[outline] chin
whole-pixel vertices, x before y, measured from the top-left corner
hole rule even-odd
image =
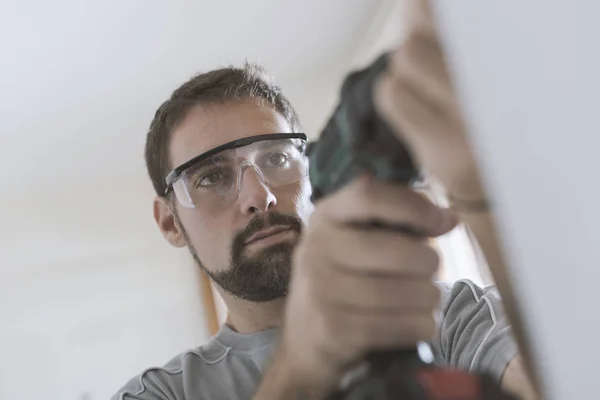
[[[291,268],[291,261],[296,242],[294,241],[288,241],[284,242],[281,242],[267,247],[260,250],[255,254],[248,258],[263,265],[264,267],[277,268]]]
[[[212,278],[226,291],[235,297],[255,303],[266,302],[286,297],[291,277],[293,252],[296,244],[297,238],[279,242],[255,250],[251,256],[244,255],[242,259],[233,257],[231,269]]]

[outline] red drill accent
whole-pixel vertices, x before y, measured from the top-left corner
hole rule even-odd
[[[480,400],[482,396],[481,380],[476,376],[464,372],[435,369],[424,369],[417,372],[416,378],[428,394],[428,400]]]

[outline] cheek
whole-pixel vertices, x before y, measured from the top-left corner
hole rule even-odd
[[[310,215],[314,211],[314,206],[311,201],[310,198],[312,191],[310,183],[308,179],[304,179],[297,184],[296,190],[294,194],[294,202],[296,214],[300,217],[305,224],[306,224]]]
[[[227,219],[227,215],[206,214],[201,213],[197,210],[192,210],[185,226],[190,241],[201,261],[210,269],[216,266],[220,266],[229,256],[229,250],[231,243],[231,235],[226,228],[231,225]]]

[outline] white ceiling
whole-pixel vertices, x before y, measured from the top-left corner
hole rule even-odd
[[[4,193],[45,188],[58,190],[67,183],[125,175],[143,174],[143,145],[146,129],[158,105],[181,83],[195,73],[229,63],[238,63],[246,59],[262,63],[276,78],[297,108],[309,135],[316,132],[331,109],[342,77],[378,16],[394,1],[384,0],[211,1],[203,0],[51,1],[4,2],[0,20],[0,47],[3,53],[0,68],[1,163],[0,176]]]
[[[143,150],[146,130],[157,107],[179,85],[195,73],[246,60],[260,62],[272,73],[299,113],[307,133],[315,136],[334,104],[341,80],[350,67],[365,62],[381,44],[382,31],[396,0],[255,0],[251,1],[163,0],[36,0],[32,1],[2,0],[0,10],[0,318],[0,349],[9,368],[0,369],[0,398],[39,399],[34,391],[23,397],[22,388],[34,375],[44,388],[44,399],[106,398],[124,381],[147,366],[163,362],[188,346],[196,346],[205,335],[194,266],[187,251],[170,247],[161,236],[152,217],[152,189],[145,172]],[[35,356],[35,368],[13,368]]]
[[[395,42],[399,8],[396,0],[264,0],[223,2],[200,0],[53,1],[38,0],[33,3],[12,1],[0,13],[0,177],[0,274],[18,274],[56,272],[58,268],[92,268],[137,254],[143,256],[169,250],[152,219],[152,189],[145,170],[143,151],[146,130],[156,109],[176,87],[194,74],[230,63],[240,63],[246,59],[262,63],[274,76],[296,108],[308,135],[316,135],[336,102],[341,81],[349,69],[366,63],[390,43]]]

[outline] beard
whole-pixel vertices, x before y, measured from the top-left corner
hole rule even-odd
[[[244,256],[245,243],[252,235],[268,227],[279,225],[287,226],[299,235],[302,229],[302,221],[295,216],[271,211],[264,217],[257,216],[241,231],[236,234],[232,242],[230,253],[229,267],[222,271],[210,271],[203,265],[182,224],[178,221],[196,264],[203,270],[212,281],[234,297],[255,303],[266,302],[287,296],[291,276],[293,251],[296,243],[284,242],[274,244],[259,251],[250,257]]]

